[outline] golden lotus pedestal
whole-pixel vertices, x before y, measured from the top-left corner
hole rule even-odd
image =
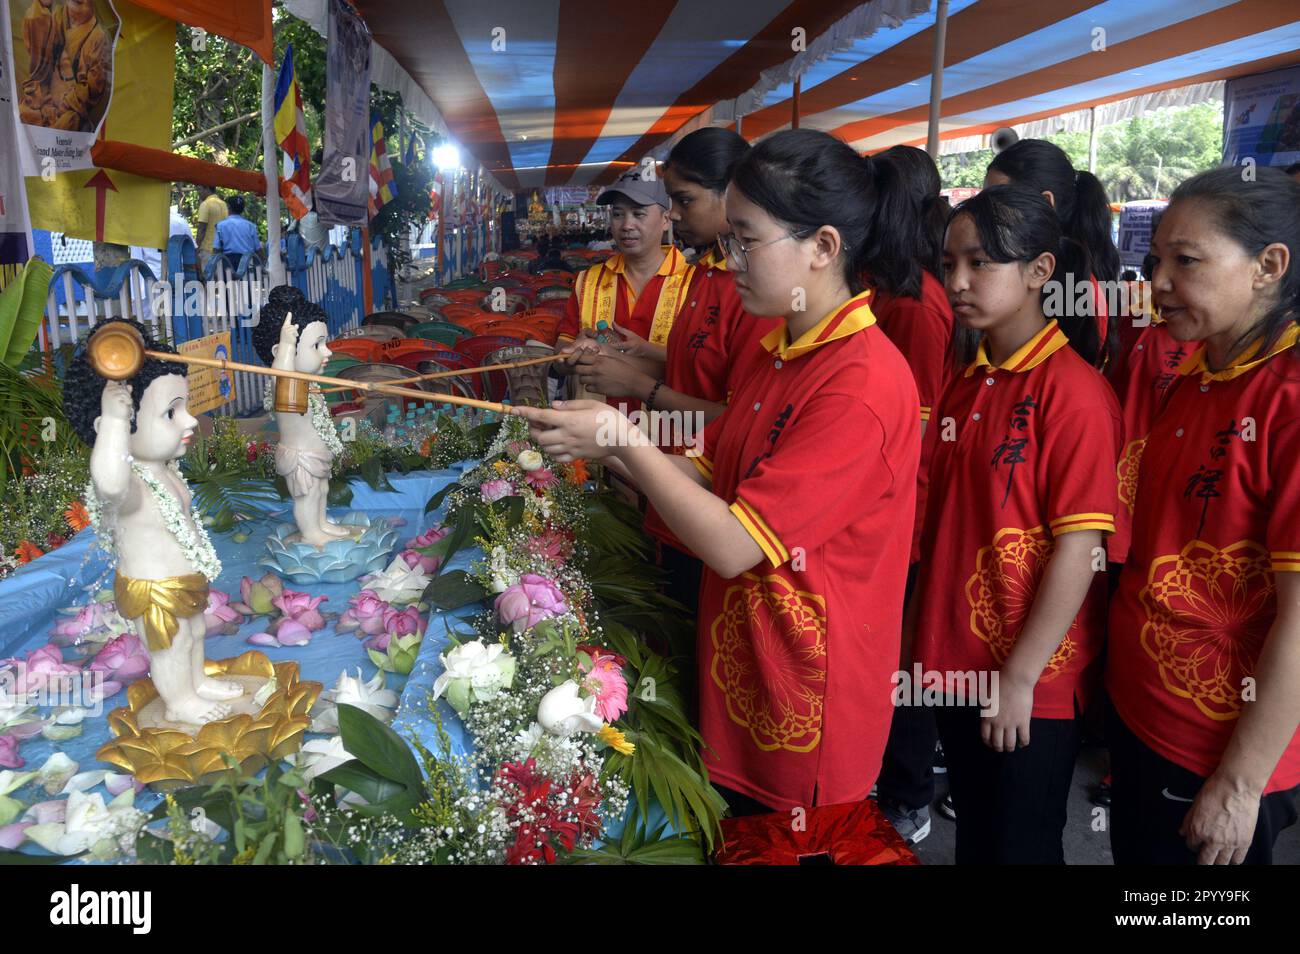
[[[200,726],[166,721],[156,688],[149,678],[135,683],[127,689],[127,705],[108,713],[109,727],[115,738],[97,750],[96,758],[116,766],[156,790],[161,791],[208,782],[230,767],[224,757],[232,757],[246,773],[298,752],[311,721],[308,713],[323,688],[319,682],[300,680],[298,662],[273,663],[263,653],[251,651],[233,659],[205,662],[206,675],[245,685],[245,694],[231,701],[232,716]],[[255,705],[254,696],[274,678],[275,687],[259,706]]]

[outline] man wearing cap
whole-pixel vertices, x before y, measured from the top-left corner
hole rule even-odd
[[[617,339],[615,326],[626,329],[655,345],[666,345],[671,327],[688,289],[691,267],[676,247],[660,244],[669,223],[670,200],[661,178],[644,178],[640,167],[633,167],[598,196],[597,204],[611,206],[610,226],[617,253],[579,275],[558,332],[557,347],[564,351],[583,333]],[[606,397],[607,402],[628,412],[639,409],[647,394]],[[571,371],[573,367],[557,367],[556,371]]]

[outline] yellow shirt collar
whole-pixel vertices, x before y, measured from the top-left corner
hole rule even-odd
[[[659,276],[668,276],[685,270],[690,267],[681,253],[675,246],[660,246],[665,252],[665,257],[656,273]],[[626,263],[622,253],[616,253],[604,262],[605,267],[611,271],[620,274],[626,272]]]
[[[1231,362],[1228,367],[1216,372],[1210,371],[1206,361],[1206,348],[1204,344],[1199,347],[1177,368],[1181,376],[1200,372],[1202,383],[1231,380],[1262,364],[1277,354],[1296,345],[1300,337],[1300,326],[1292,323],[1273,345],[1269,352],[1262,357],[1255,357],[1262,344],[1262,339],[1258,341]]]
[[[856,333],[876,323],[876,319],[870,308],[871,290],[866,290],[839,305],[793,343],[789,343],[787,326],[785,322],[764,337],[761,342],[768,351],[785,360],[796,358],[808,353],[827,343]]]
[[[696,263],[696,267],[702,267],[707,269],[728,270],[727,265],[726,256],[720,253],[716,246],[710,246],[708,250],[699,257]]]
[[[1057,351],[1068,345],[1068,338],[1060,328],[1057,320],[1050,320],[1044,328],[1023,345],[1003,363],[995,368],[1012,372],[1023,372],[1036,367]],[[975,360],[965,369],[964,376],[970,378],[979,367],[994,368],[988,354],[985,341],[981,340]]]

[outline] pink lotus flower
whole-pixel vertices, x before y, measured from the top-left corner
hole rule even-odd
[[[370,637],[363,642],[363,648],[368,650],[373,649],[381,653],[386,651],[393,637],[389,632],[381,632]]]
[[[283,582],[274,574],[269,572],[256,581],[248,577],[243,577],[240,584],[241,600],[240,604],[233,604],[235,609],[248,615],[269,615],[274,607],[273,600],[283,592]]]
[[[0,828],[0,849],[9,850],[16,850],[23,842],[26,829],[33,826],[36,822],[16,822]]]
[[[440,525],[435,525],[422,533],[408,542],[407,546],[411,548],[419,548],[431,546],[450,533],[449,529]]]
[[[399,610],[390,608],[383,613],[384,632],[390,637],[422,633],[423,629],[418,610],[414,606]]]
[[[549,468],[543,467],[535,471],[525,472],[524,479],[534,490],[543,490],[557,483],[558,479]]]
[[[485,501],[492,502],[514,494],[514,489],[509,481],[501,479],[494,479],[480,484],[480,493]]]
[[[0,734],[0,768],[18,769],[25,765],[25,760],[17,754],[18,740],[13,734]]]
[[[24,660],[11,660],[18,664],[13,694],[20,695],[53,690],[81,671],[78,665],[63,662],[62,653],[59,647],[51,643],[29,653]]]
[[[568,607],[561,592],[551,580],[536,574],[523,574],[519,583],[508,588],[497,597],[494,607],[502,623],[511,625],[515,633],[519,633],[531,628],[541,621],[567,612]]]
[[[305,645],[310,642],[312,634],[304,624],[290,618],[286,617],[278,621],[274,633],[268,632],[261,632],[251,635],[247,641],[252,644],[273,647],[285,647]]]
[[[146,649],[137,636],[129,632],[112,639],[96,654],[89,667],[90,671],[103,673],[106,681],[103,686],[104,697],[115,695],[123,685],[138,680],[150,672],[150,661]]]
[[[530,553],[536,557],[544,558],[562,566],[571,557],[573,548],[571,536],[562,531],[554,529],[549,529],[530,540],[527,545]]]
[[[336,632],[351,632],[359,630],[367,636],[374,636],[384,631],[384,611],[390,608],[386,602],[378,598],[377,594],[372,589],[364,589],[349,599],[349,607],[341,616],[336,626]]]
[[[313,598],[307,593],[284,589],[281,594],[273,599],[272,604],[282,612],[286,618],[301,624],[313,632],[324,628],[325,620],[317,608],[321,602],[326,601],[327,597],[321,596]]]
[[[57,646],[68,646],[106,625],[106,618],[112,605],[96,602],[91,602],[79,610],[75,616],[65,617],[56,623],[52,631],[50,643]]]
[[[208,604],[203,616],[206,628],[206,636],[223,635],[234,635],[243,624],[245,619],[243,614],[231,607],[229,594],[212,588],[209,592]]]
[[[612,723],[628,709],[627,701],[628,687],[620,666],[620,657],[613,654],[606,654],[589,647],[586,651],[591,659],[590,664],[580,663],[585,675],[582,685],[584,691],[596,695],[596,712],[606,723]]]
[[[422,573],[431,574],[436,572],[442,563],[442,557],[435,555],[426,555],[415,549],[406,549],[399,554],[409,567],[420,569]]]

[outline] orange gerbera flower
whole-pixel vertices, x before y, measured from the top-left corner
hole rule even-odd
[[[28,563],[40,556],[44,555],[44,551],[42,550],[29,540],[23,539],[15,551],[15,554],[22,564]]]
[[[71,530],[75,533],[80,531],[89,525],[89,514],[80,500],[73,500],[65,511],[65,518]]]
[[[574,484],[580,486],[590,479],[586,459],[578,459],[571,462],[570,477],[570,481]]]

